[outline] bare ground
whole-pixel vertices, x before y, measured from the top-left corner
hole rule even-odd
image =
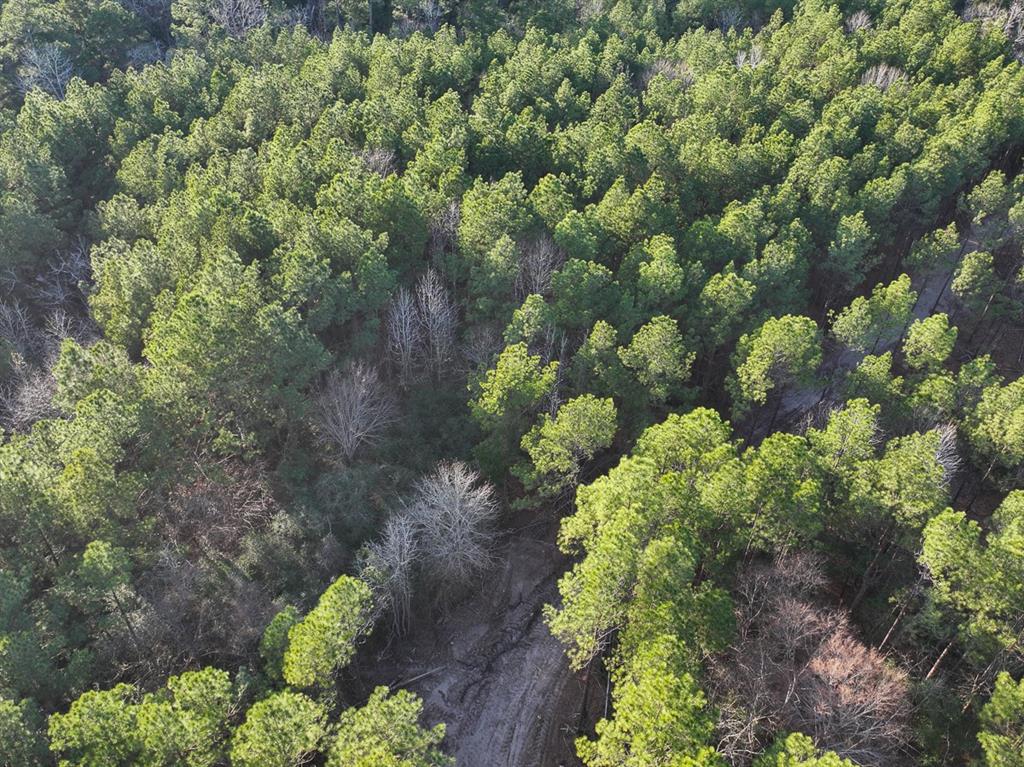
[[[589,727],[603,700],[604,684],[588,684],[586,675],[571,671],[561,645],[549,633],[542,614],[544,604],[557,602],[557,579],[568,566],[568,560],[553,543],[556,523],[535,524],[510,533],[498,552],[496,566],[476,592],[441,617],[419,623],[408,636],[398,640],[367,668],[366,682],[406,688],[418,694],[424,701],[424,724],[446,723],[446,746],[456,758],[458,767],[574,767],[580,764],[574,755],[573,743],[578,733]]]

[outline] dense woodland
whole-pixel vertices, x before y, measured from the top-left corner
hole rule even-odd
[[[300,0],[2,0],[0,8],[0,765],[90,767],[437,767],[454,764],[443,724],[424,719],[421,699],[401,688],[361,692],[352,662],[403,640],[488,583],[510,514],[561,517],[558,545],[573,558],[544,617],[576,673],[608,673],[611,700],[575,733],[579,764],[594,767],[1024,766],[1024,174],[1024,5],[933,0]]]

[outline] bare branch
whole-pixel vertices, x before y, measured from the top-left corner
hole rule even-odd
[[[742,574],[737,585],[736,612],[737,634],[733,648],[710,661],[711,695],[719,712],[719,749],[732,765],[748,765],[779,731],[801,731],[812,737],[819,747],[835,751],[865,767],[893,764],[908,745],[909,688],[905,672],[889,665],[882,655],[855,639],[846,614],[819,606],[813,600],[826,584],[820,560],[804,553],[779,558],[773,565],[752,565]]]
[[[0,388],[0,420],[5,428],[18,432],[27,432],[36,421],[53,416],[56,412],[51,401],[57,387],[50,370],[25,366],[21,366],[14,380]]]
[[[69,56],[55,43],[46,43],[37,45],[31,44],[25,49],[18,77],[18,85],[23,94],[38,88],[60,100],[65,97],[67,86],[74,73],[74,66]]]
[[[228,34],[233,37],[243,37],[254,29],[263,25],[267,19],[267,8],[261,0],[215,0],[210,12],[214,20],[223,27]]]
[[[73,247],[50,260],[36,277],[32,287],[33,298],[39,303],[47,307],[69,309],[74,308],[84,308],[85,294],[82,289],[91,281],[91,266],[86,244],[81,240]]]
[[[870,29],[872,26],[872,21],[870,16],[866,10],[859,10],[846,19],[845,26],[848,33],[853,33],[857,31]]]
[[[399,289],[388,310],[387,318],[388,348],[389,355],[398,368],[402,381],[408,381],[412,376],[417,356],[421,353],[423,337],[423,327],[415,299],[409,290],[403,287]]]
[[[458,587],[466,584],[492,563],[491,547],[492,541],[491,528],[500,511],[492,485],[482,481],[479,475],[461,462],[440,463],[434,473],[418,481],[412,501],[407,504],[404,513],[415,527],[422,553],[425,572],[446,587]]]
[[[358,155],[368,169],[382,177],[386,177],[395,173],[397,168],[397,158],[394,150],[383,148],[368,148],[359,152]]]
[[[940,438],[938,447],[936,451],[936,460],[943,469],[943,481],[947,488],[950,487],[960,468],[962,461],[959,450],[957,428],[955,423],[947,423],[937,427]]]
[[[541,236],[527,243],[520,250],[519,270],[516,281],[516,294],[519,301],[524,300],[528,295],[535,294],[544,295],[549,291],[553,274],[559,269],[564,261],[564,256],[549,236]]]
[[[505,345],[500,332],[492,324],[479,324],[471,327],[467,332],[462,354],[472,370],[476,370],[489,368]]]
[[[145,23],[161,27],[170,24],[172,0],[119,0],[122,6],[142,19]]]
[[[8,302],[0,301],[0,338],[7,342],[24,361],[35,360],[45,347],[44,340],[39,332],[30,319],[26,307],[14,298]]]
[[[455,330],[457,322],[457,309],[437,272],[429,268],[416,285],[417,306],[422,329],[427,345],[429,366],[438,376],[442,373],[446,364],[451,358],[454,350]]]
[[[407,632],[412,603],[414,572],[417,562],[419,547],[417,539],[417,526],[409,516],[401,514],[388,519],[381,540],[368,544],[362,555],[361,577],[373,586],[378,598],[373,602],[381,609],[391,613],[395,634],[401,635]]]
[[[457,240],[457,234],[461,218],[461,211],[458,202],[453,200],[434,217],[431,223],[429,249],[435,264],[443,254],[454,250]]]
[[[875,65],[866,70],[861,80],[862,85],[869,85],[874,86],[884,91],[897,82],[906,81],[906,74],[900,68],[884,63]]]
[[[344,372],[335,371],[330,374],[324,386],[316,398],[318,417],[318,426],[323,436],[337,448],[346,462],[351,462],[358,450],[365,445],[372,444],[379,440],[385,430],[394,420],[394,404],[374,368],[361,362],[356,362]]]

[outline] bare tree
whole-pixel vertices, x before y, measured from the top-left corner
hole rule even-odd
[[[810,659],[797,675],[788,707],[787,727],[808,734],[817,743],[865,767],[892,765],[908,744],[909,687],[906,673],[887,664],[883,656],[854,638],[845,621],[821,642]]]
[[[741,68],[746,67],[755,68],[760,65],[763,59],[763,50],[760,45],[754,44],[747,50],[739,51],[736,55],[735,63],[737,68]]]
[[[457,322],[457,309],[439,275],[434,269],[428,269],[418,282],[416,288],[417,305],[423,333],[426,341],[429,367],[438,375],[442,373],[446,364],[451,358],[454,350],[455,330]]]
[[[39,303],[50,308],[60,308],[68,310],[85,308],[85,295],[83,288],[91,281],[91,266],[85,241],[79,241],[75,246],[51,259],[36,277],[31,287],[33,298]]]
[[[164,539],[173,541],[182,549],[194,551],[213,559],[236,554],[245,536],[268,525],[280,508],[274,499],[266,468],[259,464],[248,464],[237,461],[221,461],[213,466],[209,461],[196,462],[196,476],[175,486],[171,491],[159,514]]]
[[[906,80],[906,74],[902,69],[886,63],[874,65],[866,70],[861,80],[861,84],[874,86],[884,91],[891,87],[894,83]]]
[[[1008,9],[1004,25],[1004,31],[1012,45],[1015,57],[1019,61],[1024,60],[1024,2],[1021,0],[1013,0]]]
[[[723,8],[718,11],[716,20],[718,29],[725,33],[732,29],[741,29],[743,22],[743,15],[740,7],[732,6],[734,7]]]
[[[18,432],[25,432],[37,421],[54,415],[56,411],[51,402],[57,386],[49,369],[41,369],[22,364],[13,379],[0,387],[0,421],[6,429]]]
[[[126,53],[127,63],[130,68],[138,70],[163,60],[166,52],[164,47],[158,40],[151,40],[139,44],[129,49]]]
[[[499,330],[493,324],[478,324],[473,326],[468,330],[462,350],[462,354],[471,370],[475,370],[490,367],[498,353],[504,348],[505,343]]]
[[[541,236],[525,244],[520,251],[519,268],[516,283],[516,293],[518,300],[522,301],[527,296],[533,294],[545,294],[550,290],[552,276],[560,268],[565,258],[549,236]]]
[[[604,0],[576,0],[575,5],[576,18],[582,23],[586,23],[602,14],[606,12]]]
[[[432,473],[417,483],[414,495],[403,512],[414,525],[422,554],[423,568],[428,577],[449,588],[458,588],[468,583],[491,564],[492,527],[500,511],[493,487],[481,479],[480,475],[461,462],[444,462]]]
[[[446,253],[454,250],[457,240],[457,234],[461,219],[461,211],[458,201],[452,200],[435,215],[431,223],[429,247],[431,256],[435,263]]]
[[[398,514],[389,519],[380,540],[368,544],[362,554],[361,577],[373,586],[378,598],[373,601],[377,607],[390,613],[396,634],[401,635],[407,631],[411,609],[415,570],[418,560],[419,546],[417,537],[418,529],[411,517],[404,514]]]
[[[42,44],[30,44],[24,51],[18,77],[19,88],[24,94],[35,89],[39,89],[59,99],[65,98],[67,86],[74,73],[74,65],[69,56],[55,43],[44,43]]]
[[[170,672],[198,659],[211,656],[232,657],[240,662],[252,652],[266,625],[276,610],[273,601],[259,584],[247,578],[237,568],[201,561],[192,561],[174,549],[166,549],[158,555],[155,565],[139,577],[138,590],[148,609],[133,617],[146,650],[145,675],[152,679],[164,678]]]
[[[333,371],[316,397],[318,416],[317,424],[323,436],[337,448],[346,462],[350,462],[361,447],[378,441],[387,427],[394,421],[394,404],[375,368],[361,362],[356,362],[343,372]]]
[[[431,32],[436,32],[439,28],[444,15],[444,10],[438,0],[421,0],[418,14],[424,27]]]
[[[25,361],[36,361],[45,347],[45,341],[38,329],[31,320],[27,308],[15,298],[8,302],[0,301],[0,338],[7,342],[13,349],[15,353]]]
[[[383,148],[368,148],[359,152],[359,157],[368,169],[382,177],[386,177],[395,173],[397,166],[397,158],[394,150]]]
[[[423,326],[420,318],[416,300],[410,290],[401,287],[389,307],[387,317],[388,351],[391,358],[397,366],[402,379],[407,382],[412,376],[416,359],[421,351],[423,336]]]
[[[846,19],[845,26],[848,33],[853,33],[862,30],[866,30],[872,28],[872,21],[870,16],[866,10],[858,10]]]
[[[947,488],[951,487],[952,483],[960,468],[962,462],[958,445],[958,436],[956,424],[951,422],[940,425],[937,429],[939,436],[939,443],[936,452],[936,461],[943,469],[943,481]]]
[[[243,37],[254,29],[263,25],[267,19],[267,8],[262,0],[214,0],[210,13],[214,20],[223,27],[228,34],[233,37]]]
[[[695,77],[691,69],[685,62],[659,57],[643,70],[640,79],[640,84],[644,90],[656,76],[660,75],[668,80],[681,82],[685,88],[689,88],[695,81]]]
[[[97,328],[88,315],[79,316],[63,309],[57,309],[46,317],[43,330],[45,349],[44,358],[45,364],[50,365],[55,363],[59,354],[62,342],[66,339],[73,339],[81,345],[88,346],[97,339]]]
[[[303,27],[311,31],[316,19],[316,3],[307,2],[303,5],[291,6],[278,10],[269,17],[270,23],[276,28]]]
[[[996,2],[970,2],[966,3],[962,12],[962,16],[965,21],[979,21],[986,29],[996,26],[1000,27],[1012,45],[1015,57],[1020,61],[1024,56],[1024,2],[1020,0],[1013,0],[1006,9]]]
[[[711,693],[719,712],[719,749],[732,765],[748,765],[779,731],[805,731],[822,748],[831,749],[865,767],[893,764],[908,745],[909,694],[906,673],[887,664],[885,658],[856,639],[845,613],[820,606],[813,601],[826,583],[819,559],[805,554],[792,554],[770,565],[754,564],[738,580],[736,599],[737,638],[729,651],[710,660]]]

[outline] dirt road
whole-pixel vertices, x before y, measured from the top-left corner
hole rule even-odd
[[[511,533],[498,553],[498,563],[479,590],[444,616],[415,628],[412,635],[394,643],[392,653],[383,663],[390,678],[373,679],[373,683],[403,686],[423,697],[425,724],[444,722],[447,726],[446,745],[461,767],[574,767],[579,764],[572,747],[580,722],[586,719],[584,676],[570,671],[560,644],[548,632],[542,613],[543,605],[557,600],[557,580],[569,563],[553,544],[554,528],[550,524]],[[601,690],[591,691],[599,699]]]

